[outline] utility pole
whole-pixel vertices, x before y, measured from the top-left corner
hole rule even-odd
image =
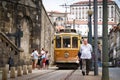
[[[97,56],[98,52],[98,28],[97,24],[98,20],[98,13],[97,4],[97,0],[94,0],[94,52],[95,56],[94,67],[94,75],[98,75],[98,64],[97,66],[98,60],[98,54]]]
[[[67,8],[69,7],[66,7],[70,5],[66,5],[66,3],[63,5],[59,5],[62,6],[65,8],[65,27],[67,27]]]
[[[102,57],[102,64],[103,62],[102,67],[102,80],[109,80],[109,76],[108,63],[108,8],[107,4],[108,0],[103,0],[103,33],[102,46],[102,51],[103,49],[102,54],[103,52]]]

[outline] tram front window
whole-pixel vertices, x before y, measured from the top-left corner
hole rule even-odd
[[[76,37],[72,37],[72,46],[73,48],[77,48],[78,46],[78,38]]]
[[[66,48],[70,48],[71,47],[70,42],[70,37],[68,36],[64,36],[63,39],[63,47]]]
[[[56,48],[61,48],[61,37],[57,36],[56,37]]]

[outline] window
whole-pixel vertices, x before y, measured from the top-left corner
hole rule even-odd
[[[59,17],[58,18],[57,16],[56,21],[63,21],[63,18]]]
[[[79,8],[79,19],[81,19],[81,8]]]
[[[87,14],[86,16],[88,9],[88,7],[86,7],[86,15],[85,13],[86,17],[86,19],[88,19],[88,15]]]
[[[68,36],[63,36],[63,47],[66,48],[70,48],[71,46],[70,41],[70,37]]]
[[[72,37],[72,46],[73,48],[77,48],[78,46],[78,38],[76,37]]]
[[[61,48],[61,37],[60,36],[56,36],[56,48]]]
[[[109,5],[108,7],[108,18],[110,18],[110,12],[109,14],[110,9],[109,11]]]
[[[102,9],[101,6],[100,8],[99,6],[99,18],[102,18],[102,11],[101,13]]]
[[[78,17],[78,9],[76,7],[76,20]]]
[[[114,11],[114,7],[112,5],[111,7],[111,18],[113,18]]]
[[[82,9],[82,15],[83,13],[82,18],[83,20],[84,18],[84,6]]]

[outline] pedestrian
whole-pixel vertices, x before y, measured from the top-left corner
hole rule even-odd
[[[87,39],[83,39],[83,43],[80,48],[81,55],[82,63],[82,73],[84,77],[84,75],[88,75],[90,70],[90,64],[92,56],[92,50],[93,52],[92,45],[88,43]],[[86,71],[86,74],[85,73]]]
[[[78,57],[80,69],[82,70],[82,59],[79,57],[81,57],[81,53],[82,52],[78,51]]]
[[[10,56],[8,60],[9,68],[10,71],[10,68],[14,66],[14,61],[12,57]]]
[[[46,51],[46,69],[48,69],[49,65],[50,53],[49,55],[48,51]]]
[[[101,67],[102,66],[101,61],[101,51],[98,47],[98,55],[97,53],[98,57],[98,66]]]
[[[38,59],[39,55],[37,49],[36,49],[32,51],[32,56],[31,54],[33,61],[33,68],[34,70],[37,66]]]
[[[32,57],[32,68],[34,68],[34,60],[33,56],[34,50],[32,50],[31,59]]]
[[[46,53],[43,47],[41,51],[42,64],[42,68],[46,69],[45,68],[46,58]]]
[[[42,58],[41,54],[39,54],[38,63],[37,62],[38,68],[39,69],[43,68],[42,67],[42,60],[41,56]]]

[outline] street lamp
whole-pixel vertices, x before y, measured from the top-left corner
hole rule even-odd
[[[75,19],[73,19],[73,29],[75,29]]]
[[[73,22],[72,21],[73,25],[73,29],[75,29],[75,19],[76,19],[74,15],[71,15],[69,16],[70,18]]]
[[[91,9],[91,0],[89,0],[89,4],[88,17],[88,26],[89,30],[88,35],[88,41],[92,46],[92,28],[91,17],[93,13]]]
[[[92,45],[92,26],[91,17],[93,13],[93,11],[91,9],[91,0],[89,0],[89,4],[88,17],[88,29],[89,27],[88,32],[88,43]],[[93,65],[92,66],[93,62],[92,60],[90,68],[92,69]]]

